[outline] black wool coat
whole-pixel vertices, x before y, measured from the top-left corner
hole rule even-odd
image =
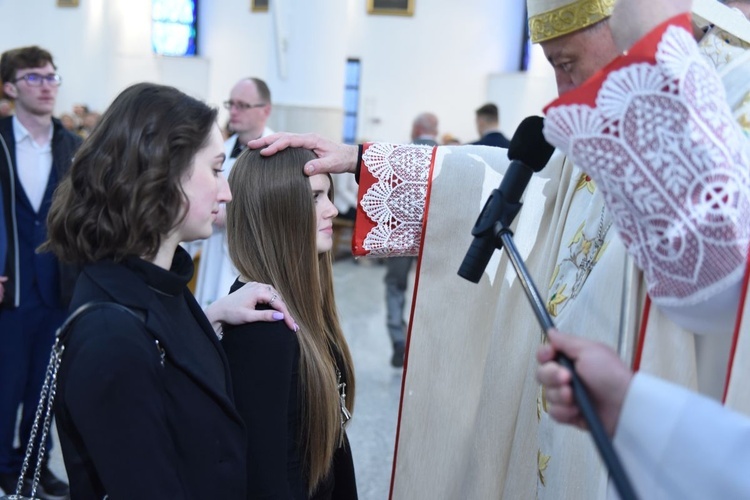
[[[105,261],[85,267],[77,284],[70,310],[92,300],[113,301],[129,308],[145,318],[145,322],[124,312],[101,308],[86,314],[75,324],[68,337],[59,375],[55,414],[73,500],[101,499],[107,493],[110,499],[244,499],[246,495],[246,437],[244,425],[233,404],[231,383],[226,358],[209,322],[186,287],[183,292],[194,317],[217,351],[224,369],[224,383],[219,386],[201,371],[202,357],[216,353],[194,352],[181,340],[181,332],[173,327],[174,319],[160,302],[156,294],[136,272],[121,264]]]

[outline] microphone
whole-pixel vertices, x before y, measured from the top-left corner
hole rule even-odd
[[[498,189],[493,190],[477,220],[472,231],[474,239],[458,271],[460,276],[474,283],[478,283],[495,249],[501,248],[501,242],[496,237],[495,224],[499,222],[505,227],[509,227],[522,205],[520,200],[533,174],[544,168],[552,155],[554,147],[547,142],[543,135],[543,117],[531,116],[523,120],[517,129],[511,141],[508,151],[508,157],[511,161]]]
[[[522,122],[512,139],[508,153],[511,162],[499,188],[493,191],[485,205],[472,231],[474,239],[457,274],[468,280],[478,283],[495,248],[505,248],[539,323],[545,333],[555,325],[515,245],[508,227],[521,207],[520,199],[533,173],[542,169],[550,159],[554,148],[545,141],[542,134],[543,122],[542,117],[529,117]],[[602,459],[606,465],[616,489],[623,500],[637,499],[631,483],[596,412],[581,378],[577,374],[573,361],[563,354],[558,352],[556,360],[571,372],[571,387],[576,401]]]

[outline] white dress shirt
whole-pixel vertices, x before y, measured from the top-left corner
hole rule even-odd
[[[19,181],[31,204],[35,211],[39,211],[48,183],[53,161],[52,144],[53,127],[50,125],[49,135],[45,143],[41,144],[36,143],[28,131],[15,116],[13,122],[13,128],[16,146],[16,166]]]

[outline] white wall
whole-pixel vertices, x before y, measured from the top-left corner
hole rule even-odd
[[[487,77],[491,74],[518,70],[523,26],[524,1],[470,0],[459,2],[447,0],[416,0],[414,17],[371,16],[366,14],[364,0],[350,13],[349,36],[349,56],[362,58],[362,119],[360,123],[360,135],[369,140],[408,141],[413,118],[421,111],[435,112],[440,120],[440,133],[449,132],[466,142],[475,139],[474,110],[487,101]],[[512,96],[506,96],[496,103],[502,108]]]
[[[517,127],[524,118],[531,115],[542,115],[542,108],[557,97],[557,90],[554,80],[547,75],[538,75],[526,73],[504,73],[506,74],[491,75],[488,80],[488,100],[495,102],[503,102],[502,117],[502,127],[508,138],[512,136]],[[507,98],[512,95],[512,99]]]
[[[37,0],[0,0],[0,20],[3,27],[0,31],[0,51],[24,45],[38,44],[52,51],[59,71],[63,78],[63,84],[59,91],[58,110],[68,110],[74,102],[86,101],[100,105],[109,99],[105,89],[108,78],[108,69],[105,65],[108,41],[104,34],[105,17],[103,0],[83,0],[83,7],[63,9],[55,7],[55,1]]]
[[[272,44],[273,29],[269,13],[250,13],[250,0],[203,0],[199,6],[199,53],[211,62],[208,89],[208,101],[215,106],[226,100],[232,86],[239,80],[246,77],[259,77],[266,80],[274,67],[274,48]],[[272,93],[275,99],[275,89],[271,87]],[[222,114],[222,120],[229,115]]]
[[[501,77],[517,70],[522,34],[523,1],[469,0],[460,3],[450,0],[416,0],[415,16],[407,17],[367,15],[365,0],[327,0],[321,3],[302,0],[277,0],[278,18],[272,13],[250,13],[249,0],[203,0],[199,14],[199,59],[160,58],[150,53],[150,0],[81,0],[78,8],[57,8],[54,0],[0,0],[0,50],[35,43],[51,50],[65,81],[59,93],[58,112],[64,112],[80,101],[100,111],[129,83],[146,80],[174,85],[217,106],[225,99],[232,85],[243,76],[258,76],[268,81],[280,114],[272,122],[294,130],[308,126],[338,139],[343,95],[345,58],[356,57],[362,59],[360,137],[370,140],[407,141],[413,117],[423,111],[433,111],[440,117],[441,132],[450,132],[465,141],[476,139],[473,110],[490,99],[503,108],[503,129],[509,136],[514,130],[512,123],[520,98],[533,102],[538,93],[523,89],[539,87],[524,75]],[[222,108],[221,121],[227,116]]]

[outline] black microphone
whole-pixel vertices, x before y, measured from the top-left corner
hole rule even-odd
[[[522,206],[520,200],[534,172],[538,172],[546,165],[555,149],[543,137],[543,117],[532,116],[524,119],[518,127],[511,141],[508,151],[508,157],[511,161],[498,189],[493,190],[477,220],[472,231],[474,239],[458,271],[460,276],[474,283],[478,283],[495,249],[502,248],[496,239],[494,227],[497,222],[508,228]]]
[[[477,221],[472,231],[474,238],[458,273],[467,280],[478,283],[495,248],[504,247],[521,283],[539,323],[545,333],[555,325],[514,243],[509,227],[521,206],[520,199],[533,173],[542,169],[549,160],[554,149],[544,139],[542,133],[543,119],[539,117],[529,117],[522,122],[512,139],[508,154],[511,162],[499,188],[493,191]],[[558,353],[556,360],[571,372],[571,386],[576,401],[602,459],[606,465],[616,489],[623,500],[638,499],[631,483],[589,397],[585,386],[575,370],[574,362],[564,354]]]

